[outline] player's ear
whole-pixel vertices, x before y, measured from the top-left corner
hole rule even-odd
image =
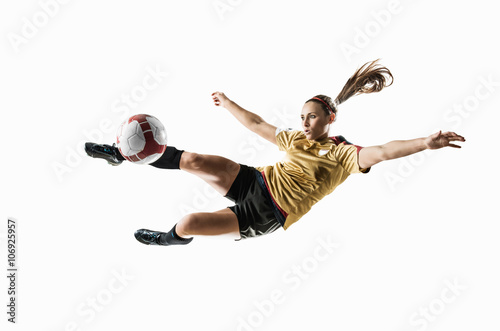
[[[334,122],[336,116],[333,112],[331,115],[330,113],[329,124],[330,124]]]

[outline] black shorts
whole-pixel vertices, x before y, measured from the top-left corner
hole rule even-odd
[[[234,202],[234,206],[229,207],[236,215],[238,219],[241,238],[236,240],[246,239],[271,233],[284,225],[284,218],[274,204],[265,185],[264,180],[261,173],[256,168],[240,164],[240,169],[237,176],[225,197]]]

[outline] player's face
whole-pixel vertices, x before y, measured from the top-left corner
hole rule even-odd
[[[301,114],[301,119],[302,127],[306,136],[307,140],[320,140],[328,137],[329,129],[330,125],[333,121],[335,115],[327,115],[320,105],[314,102],[307,102],[303,107]]]

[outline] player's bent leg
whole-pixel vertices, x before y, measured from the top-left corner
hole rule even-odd
[[[208,213],[195,213],[184,216],[168,233],[144,229],[140,229],[135,232],[135,238],[140,242],[147,245],[161,245],[165,246],[176,245],[183,245],[188,244],[193,240],[193,236],[212,236],[225,237],[233,239],[240,239],[239,223],[235,214],[228,208],[216,212]]]
[[[180,169],[198,176],[212,186],[216,191],[225,196],[231,187],[240,169],[240,165],[232,160],[220,156],[200,154],[196,153],[184,152],[180,159]]]
[[[174,245],[182,245],[189,244],[193,238],[187,238],[189,239],[179,237],[176,232],[176,225],[170,231],[166,233],[164,232],[145,229],[140,229],[135,232],[135,238],[140,242],[147,245],[161,245],[165,246]]]
[[[176,230],[178,235],[183,238],[188,238],[199,235],[206,236],[222,236],[233,239],[240,239],[240,233],[238,220],[235,214],[228,208],[226,208],[215,212],[204,212],[189,214],[182,218],[176,225]]]

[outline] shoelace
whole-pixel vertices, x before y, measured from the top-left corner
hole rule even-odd
[[[160,237],[159,235],[154,233],[149,232],[144,234],[146,234],[147,238],[144,239],[148,241],[153,241],[157,243],[159,243],[159,239]]]
[[[111,148],[102,146],[101,145],[97,145],[97,150],[103,153],[105,153],[109,155],[114,157],[115,156],[115,152]],[[113,146],[111,147],[114,147],[114,143]]]

